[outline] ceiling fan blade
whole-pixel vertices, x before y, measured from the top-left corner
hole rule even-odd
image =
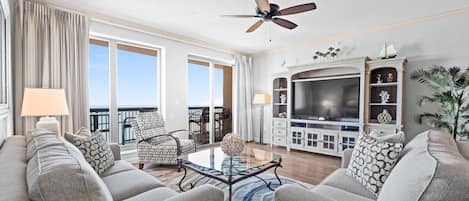
[[[238,18],[247,18],[258,17],[260,16],[254,15],[222,15],[222,17]]]
[[[270,11],[270,4],[268,0],[256,0],[256,3],[259,9],[260,10],[265,13],[269,13]]]
[[[280,18],[273,18],[272,21],[278,25],[288,29],[293,29],[297,27],[298,25],[288,20],[287,20]]]
[[[280,10],[278,16],[281,16],[295,14],[304,12],[313,10],[317,8],[315,3],[308,3],[306,4],[305,4],[294,6]]]
[[[248,28],[246,32],[249,33],[253,32],[254,31],[263,24],[264,21],[262,20],[258,20],[257,22],[252,25],[252,26]]]

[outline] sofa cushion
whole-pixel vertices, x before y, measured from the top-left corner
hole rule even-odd
[[[56,140],[60,140],[63,144],[50,146],[37,150],[36,154],[29,161],[27,167],[27,183],[30,200],[39,201],[61,201],[66,200],[75,201],[92,201],[97,200],[110,201],[112,198],[106,186],[96,173],[86,161],[80,151],[75,147],[61,138],[56,138]]]
[[[53,135],[57,136],[57,134],[53,132],[49,131],[45,129],[39,128],[35,128],[37,129],[32,129],[27,132],[25,136],[26,138],[26,144],[27,144],[34,138],[43,135]]]
[[[325,185],[318,185],[317,187],[313,188],[312,192],[318,194],[331,200],[338,201],[374,201],[376,200],[372,199],[355,194],[336,187]]]
[[[460,153],[454,140],[450,134],[435,130],[429,130],[417,136],[407,144],[403,152],[405,153],[392,171],[383,187],[377,201],[413,201],[417,200],[422,201],[464,201],[469,200],[469,192],[466,190],[469,189],[469,162]]]
[[[27,143],[27,147],[26,158],[28,161],[36,154],[37,150],[42,149],[42,148],[54,145],[58,145],[62,144],[61,140],[55,139],[59,137],[55,133],[42,129],[35,129],[29,132],[33,134],[30,134],[29,140]]]
[[[114,165],[114,159],[113,154],[111,149],[104,139],[100,136],[89,136],[69,134],[67,132],[65,135],[67,140],[77,147],[81,151],[84,156],[86,160],[96,172],[100,175],[106,171],[109,168]]]
[[[25,146],[26,142],[24,136],[13,136],[6,139],[3,145],[0,150],[0,201],[24,201],[28,200],[28,194],[26,180],[26,161],[25,156],[26,150]]]
[[[163,201],[167,199],[175,196],[179,194],[175,191],[169,188],[165,187],[161,187],[159,188],[153,189],[142,193],[125,200],[126,201]]]
[[[115,161],[114,165],[109,168],[102,174],[101,173],[101,177],[104,177],[109,176],[113,174],[119,173],[124,171],[135,170],[137,169],[128,162],[124,160],[117,160],[119,161]]]
[[[377,196],[399,157],[400,152],[402,151],[403,145],[399,143],[378,142],[380,141],[367,135],[361,135],[358,140],[357,144],[354,148],[352,154],[349,165],[346,172],[346,176],[351,176],[367,189]]]
[[[110,175],[102,178],[104,182],[107,186],[109,190],[112,195],[113,200],[116,201],[123,200],[134,196],[141,193],[149,190],[155,188],[163,187],[164,185],[152,176],[142,171],[138,170],[133,170],[129,171],[126,171]]]
[[[321,182],[321,185],[327,185],[329,186],[338,188],[351,193],[355,194],[375,200],[377,199],[377,197],[367,189],[364,187],[353,178],[348,176],[346,176],[346,169],[344,168],[340,168],[335,171],[325,179]]]

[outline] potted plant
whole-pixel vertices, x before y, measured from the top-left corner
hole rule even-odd
[[[469,68],[462,70],[458,67],[446,68],[442,66],[435,66],[427,70],[420,69],[411,74],[411,78],[425,85],[434,89],[435,91],[432,95],[421,97],[418,102],[419,106],[428,103],[432,103],[440,105],[439,110],[435,113],[430,113],[428,112],[418,115],[418,123],[426,123],[435,128],[447,128],[456,140],[457,136],[464,138],[469,136],[469,132],[465,125],[469,123],[469,109],[467,95],[469,88]]]

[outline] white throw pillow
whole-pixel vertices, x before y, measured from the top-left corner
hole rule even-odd
[[[403,148],[403,144],[399,143],[395,143],[381,142],[367,135],[360,135],[352,153],[351,159],[345,175],[352,177],[378,197],[380,190],[398,159],[399,155]]]

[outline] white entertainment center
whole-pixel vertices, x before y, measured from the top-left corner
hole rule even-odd
[[[336,156],[341,156],[343,150],[354,147],[357,138],[360,133],[367,133],[372,129],[384,135],[394,133],[402,129],[402,102],[404,67],[406,63],[406,58],[397,58],[381,60],[371,60],[367,57],[362,57],[335,61],[293,66],[287,67],[288,71],[284,73],[279,73],[274,76],[272,96],[272,125],[271,144],[274,145],[287,147],[287,149],[294,149]],[[325,119],[314,119],[293,117],[292,104],[294,93],[292,89],[295,82],[331,80],[352,78],[359,79],[359,90],[357,118],[352,121],[348,120],[341,121]],[[382,103],[379,94],[384,91],[389,94],[388,101]],[[379,122],[377,116],[384,112],[388,113],[389,118],[384,123],[382,117]]]

